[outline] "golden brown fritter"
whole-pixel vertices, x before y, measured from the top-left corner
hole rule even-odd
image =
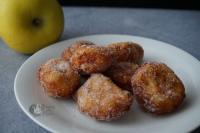
[[[111,78],[114,82],[115,83],[120,87],[123,89],[126,89],[132,91],[131,83],[131,79],[133,75],[138,67],[138,65],[133,63],[127,62],[116,62],[118,63],[114,63],[105,73],[105,75],[106,75]]]
[[[140,63],[142,60],[144,55],[144,51],[142,47],[140,45],[133,42],[119,42],[117,43],[113,43],[108,45],[107,47],[113,51],[114,56],[118,62],[127,62]]]
[[[47,61],[46,63],[41,66],[38,72],[38,75],[41,86],[43,87],[45,91],[48,95],[56,98],[60,97],[65,98],[70,97],[79,86],[80,82],[80,77],[78,73],[72,69],[69,63],[64,60],[60,58],[55,58],[57,59],[52,59]]]
[[[113,61],[111,52],[110,51],[110,50],[104,47],[101,47],[93,45],[84,45],[80,47],[79,47],[72,56],[70,60],[70,62],[72,66],[73,69],[78,71],[82,73],[83,74],[89,74],[94,73],[103,72],[109,67],[110,67]]]
[[[157,114],[163,114],[168,113],[173,111],[182,103],[184,98],[185,98],[185,89],[183,84],[179,78],[176,75],[167,65],[161,63],[157,63],[153,62],[155,63],[146,63],[144,64],[138,69],[137,70],[132,78],[132,80],[133,92],[136,97],[137,101],[142,108],[147,111]]]
[[[64,50],[61,55],[61,57],[67,61],[70,60],[71,57],[76,50],[83,45],[96,45],[92,42],[88,41],[78,41],[76,42],[69,47]]]
[[[105,121],[113,120],[119,118],[126,112],[129,110],[132,104],[133,98],[132,94],[130,92],[121,89],[117,86],[107,77],[101,74],[92,74],[90,78],[80,87],[76,93],[75,97],[79,110],[98,120],[107,120]]]

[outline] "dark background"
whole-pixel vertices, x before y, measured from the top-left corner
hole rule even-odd
[[[200,5],[198,1],[196,0],[58,0],[62,6],[88,6],[105,7],[121,7],[138,8],[155,8],[172,9],[179,9],[200,10]],[[193,131],[192,133],[200,133],[200,126],[199,128]]]
[[[58,0],[62,5],[67,6],[102,6],[117,7],[134,7],[151,8],[155,8],[180,9],[187,9],[198,10],[200,9],[200,5],[198,1],[199,0]]]

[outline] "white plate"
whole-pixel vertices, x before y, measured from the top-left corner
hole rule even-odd
[[[134,132],[147,133],[153,132],[179,133],[191,131],[200,125],[200,88],[199,90],[200,80],[199,76],[200,72],[200,65],[199,61],[189,54],[177,48],[166,43],[141,37],[122,35],[91,35],[93,36],[88,36],[72,39],[57,43],[41,50],[29,58],[21,67],[17,73],[14,84],[15,94],[17,101],[22,109],[31,119],[44,128],[52,132],[66,133],[99,133],[103,132],[116,133],[127,133]],[[96,121],[80,113],[79,112],[72,100],[57,100],[44,95],[37,79],[37,71],[40,65],[51,58],[58,57],[63,50],[73,42],[78,40],[89,40],[101,45],[107,44],[112,42],[127,41],[133,41],[140,44],[144,49],[145,53],[144,60],[163,62],[170,66],[181,79],[185,85],[186,91],[186,98],[182,106],[174,113],[163,116],[154,116],[148,113],[144,113],[138,108],[137,104],[134,104],[130,112],[120,119],[116,121],[108,122],[102,122]],[[32,104],[43,104],[50,107],[51,112],[38,116],[31,114],[29,109]]]

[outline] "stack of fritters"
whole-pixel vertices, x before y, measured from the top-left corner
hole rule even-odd
[[[154,62],[141,64],[144,54],[143,48],[138,44],[131,42],[121,42],[109,44],[106,46],[100,46],[88,41],[78,41],[73,44],[64,50],[60,58],[53,59],[42,65],[39,70],[39,80],[44,89],[50,96],[66,98],[73,96],[80,111],[85,113],[98,120],[111,120],[119,118],[130,109],[133,102],[133,97],[135,97],[140,106],[145,110],[157,114],[165,114],[174,111],[182,102],[185,96],[185,90],[181,81],[169,67],[164,64]],[[83,76],[85,81],[81,86],[80,80]]]

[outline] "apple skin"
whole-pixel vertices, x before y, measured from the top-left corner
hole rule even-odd
[[[0,35],[4,42],[11,48],[21,53],[30,54],[35,52],[42,48],[51,44],[57,41],[61,35],[63,31],[64,27],[64,18],[62,9],[57,0],[3,0],[1,1],[0,2]]]

